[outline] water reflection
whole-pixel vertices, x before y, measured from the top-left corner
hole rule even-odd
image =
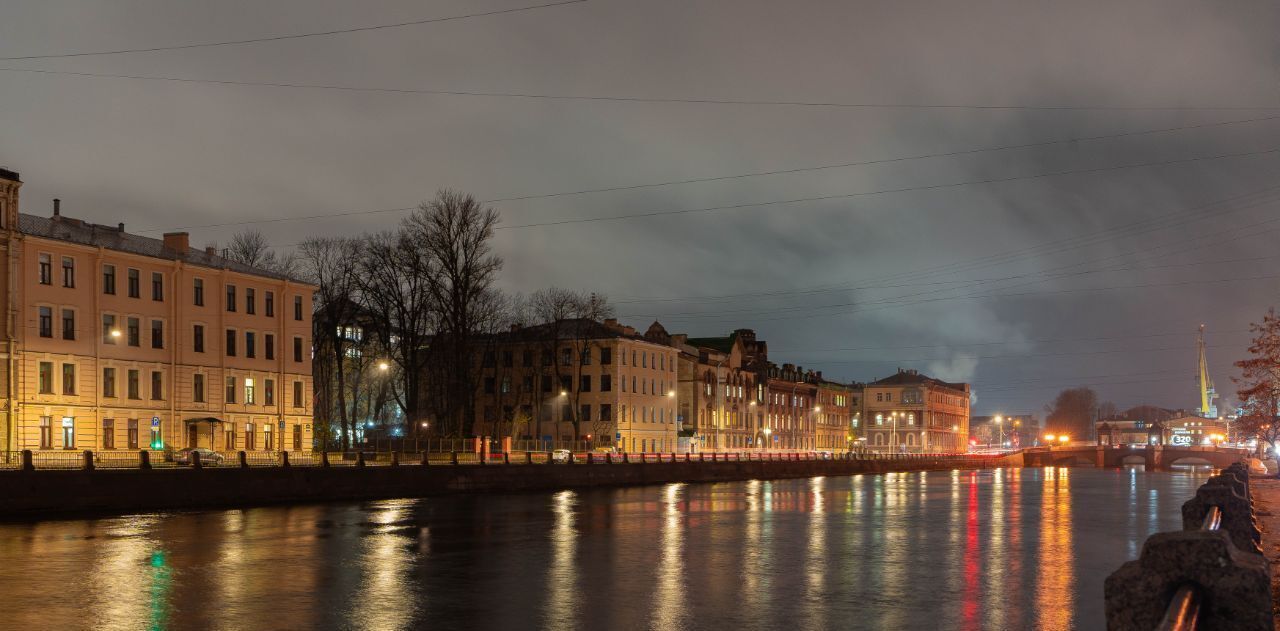
[[[373,528],[364,538],[361,545],[360,566],[361,580],[359,589],[353,599],[354,605],[348,626],[352,628],[377,630],[406,628],[415,615],[419,604],[413,597],[408,578],[414,559],[413,551],[406,545],[402,522],[414,500],[391,500],[372,504],[368,519]]]
[[[998,471],[921,473],[645,487],[545,495],[478,496],[0,525],[0,607],[13,628],[198,629],[297,628],[336,629],[599,629],[774,628],[1017,629],[1100,628],[1102,580],[1151,532],[1180,528],[1180,508],[1205,474],[1094,469],[1015,469]]]
[[[575,555],[578,538],[575,527],[575,517],[576,493],[572,491],[563,491],[553,495],[552,508],[554,523],[550,535],[552,553],[547,575],[548,596],[543,614],[546,628],[559,629],[577,628],[578,595],[575,580]]]
[[[1045,469],[1041,499],[1037,586],[1035,608],[1039,615],[1039,629],[1063,629],[1070,628],[1074,610],[1074,557],[1076,553],[1072,546],[1073,531],[1070,489],[1072,470],[1066,467]]]

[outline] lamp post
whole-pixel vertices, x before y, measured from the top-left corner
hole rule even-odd
[[[763,428],[764,439],[766,444],[769,442],[770,436],[772,432],[772,429],[768,427]]]
[[[897,451],[895,446],[897,442],[897,420],[898,414],[896,411],[891,413],[892,427],[892,431],[890,441],[890,452],[892,453]]]
[[[1003,430],[1002,428],[1003,418],[1000,414],[994,417],[994,421],[997,427],[997,442],[999,445],[1003,445]],[[991,446],[989,440],[988,446]]]

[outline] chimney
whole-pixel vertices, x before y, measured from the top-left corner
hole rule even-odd
[[[54,206],[53,213],[54,218],[60,218],[60,199],[56,197],[53,201]]]
[[[217,256],[217,248],[214,246],[206,246],[204,252],[209,256]]]
[[[121,221],[118,225],[118,231],[122,233],[125,231],[125,224]]]
[[[173,251],[184,254],[189,250],[189,233],[185,232],[164,233],[163,238],[164,248]]]

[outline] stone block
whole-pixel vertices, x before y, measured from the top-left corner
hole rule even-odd
[[[1124,564],[1106,579],[1104,589],[1107,626],[1110,631],[1148,631],[1157,627],[1174,593],[1184,585],[1194,585],[1201,594],[1199,626],[1206,629],[1274,630],[1271,610],[1270,573],[1264,556],[1238,551],[1225,531],[1189,531],[1159,533],[1148,538],[1139,559]]]
[[[1209,508],[1215,506],[1221,509],[1222,515],[1220,529],[1228,534],[1236,548],[1241,551],[1261,554],[1261,533],[1255,521],[1250,500],[1237,492],[1236,488],[1222,484],[1206,483],[1197,490],[1196,496],[1184,503],[1182,507],[1183,525],[1184,530],[1199,530]]]

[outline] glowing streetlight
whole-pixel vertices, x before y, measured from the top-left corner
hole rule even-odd
[[[1050,442],[1049,443],[1053,442],[1056,438],[1056,436],[1052,434],[1046,434],[1045,437],[1046,442]]]
[[[563,390],[562,389],[558,395],[562,397],[567,396],[567,392]]]
[[[377,365],[378,370],[384,372],[388,371],[390,367],[389,363],[385,361],[380,361]]]
[[[110,336],[113,338],[117,338],[121,337],[121,331],[118,329],[112,329],[110,332]]]
[[[674,390],[669,390],[667,394],[667,397],[672,398],[674,398],[676,394]]]
[[[1070,439],[1068,435],[1059,435],[1058,437],[1058,441],[1064,445],[1069,442]]]

